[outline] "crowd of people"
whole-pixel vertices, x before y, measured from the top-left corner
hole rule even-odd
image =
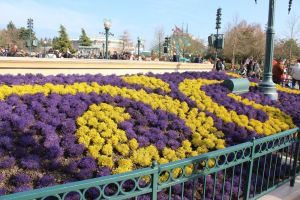
[[[296,87],[296,84],[298,84],[298,88],[299,90],[300,82],[300,59],[298,59],[296,63],[294,65],[290,65],[290,67],[287,67],[285,64],[285,60],[279,60],[273,60],[272,74],[273,81],[274,83],[294,88]]]
[[[272,63],[272,79],[274,83],[284,86],[292,88],[296,88],[300,89],[300,59],[298,59],[294,65],[290,65],[290,63],[287,67],[286,60],[287,59],[274,59]],[[243,77],[247,78],[251,77],[252,78],[256,78],[261,80],[263,76],[262,75],[263,71],[258,62],[258,61],[250,57],[245,60],[245,61],[241,63],[240,67],[236,67],[236,66],[232,64],[226,68],[224,60],[220,59],[217,58],[217,59],[214,65],[214,70],[219,71],[227,70],[232,72],[237,73]]]

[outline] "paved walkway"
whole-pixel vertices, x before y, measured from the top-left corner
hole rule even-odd
[[[300,177],[299,175],[296,179],[296,181],[294,187],[290,187],[289,184],[289,182],[278,188],[272,192],[267,195],[266,195],[258,199],[261,200],[300,200]]]

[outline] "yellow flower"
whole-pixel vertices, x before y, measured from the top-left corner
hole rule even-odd
[[[175,151],[171,149],[166,147],[166,148],[163,149],[163,154],[164,158],[165,158],[170,161],[174,161],[178,160],[177,155],[176,157],[176,153]]]
[[[116,148],[120,154],[122,154],[124,156],[128,155],[129,151],[129,148],[127,144],[120,144],[116,146]]]
[[[98,164],[101,166],[105,166],[111,168],[113,168],[114,164],[112,157],[111,157],[104,155],[100,155],[98,159]]]
[[[119,167],[113,170],[114,175],[115,174],[127,172],[131,171],[133,167],[133,164],[131,160],[129,159],[120,159],[118,162]]]
[[[139,146],[139,145],[136,139],[134,138],[129,141],[129,146],[131,150],[136,150]]]
[[[105,144],[102,149],[102,153],[109,156],[112,155],[113,151],[113,148],[111,144]]]
[[[76,119],[76,123],[80,126],[84,126],[88,123],[87,122],[83,117],[79,117]]]

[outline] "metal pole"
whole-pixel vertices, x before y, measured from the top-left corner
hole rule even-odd
[[[29,34],[29,47],[30,55],[31,57],[32,47],[32,37],[31,39],[32,35],[31,32],[32,34],[33,24],[33,20],[30,18],[29,17],[27,24],[28,22],[27,26],[28,24]]]
[[[140,42],[142,41],[138,40],[138,60],[140,56]]]
[[[46,56],[46,48],[45,50],[46,44],[44,42],[44,56]]]
[[[102,43],[102,51],[103,49],[102,53],[102,57],[104,60],[105,56],[105,45],[106,44]]]
[[[30,58],[31,56],[32,48],[31,35],[31,28],[29,34],[30,41],[28,42],[30,42],[29,46],[30,54]]]
[[[161,39],[159,35],[159,59],[160,61],[161,53]]]
[[[106,44],[106,47],[105,58],[108,59],[108,39],[109,29],[107,28],[105,28]]]
[[[275,2],[277,0],[269,0],[269,6],[268,25],[266,37],[266,45],[265,58],[265,62],[263,78],[262,82],[259,85],[259,90],[263,92],[265,96],[269,97],[273,100],[278,100],[278,93],[277,93],[275,85],[272,79],[272,64],[274,49],[274,37],[275,33],[273,25],[274,23]]]
[[[215,56],[215,69],[217,66],[217,61],[218,51],[217,44],[214,45],[216,45],[215,48],[216,51]],[[216,29],[217,31],[216,38],[216,42],[218,42],[218,29]]]

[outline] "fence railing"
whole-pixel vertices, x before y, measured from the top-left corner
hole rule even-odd
[[[298,127],[275,135],[253,140],[245,143],[178,161],[166,164],[159,165],[154,162],[152,167],[137,170],[127,173],[75,182],[51,187],[13,194],[0,197],[1,200],[23,199],[21,200],[34,199],[50,200],[55,199],[59,200],[64,199],[72,200],[79,199],[135,199],[139,200],[150,199],[183,199],[187,200],[200,199],[256,199],[275,189],[285,183],[290,181],[290,185],[293,186],[295,181],[295,177],[300,174],[299,152],[300,136]]]

